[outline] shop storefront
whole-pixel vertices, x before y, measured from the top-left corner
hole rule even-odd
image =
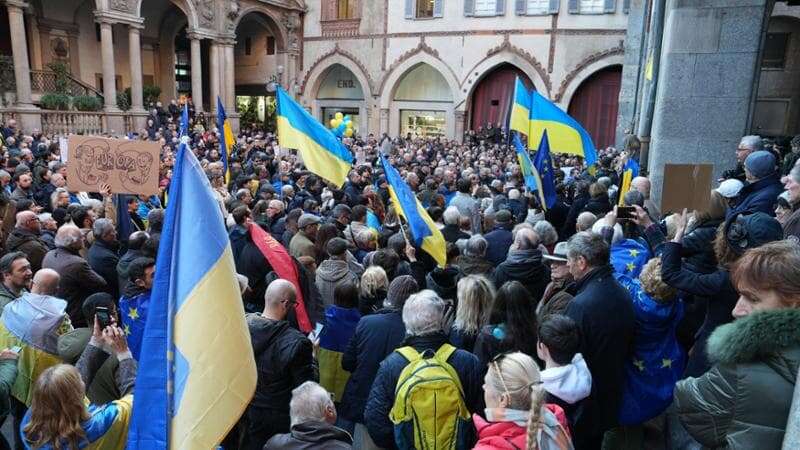
[[[402,77],[394,93],[390,114],[392,123],[390,128],[402,136],[423,137],[447,137],[453,134],[453,95],[447,82],[439,72],[431,66],[423,63],[412,68]]]
[[[445,111],[419,110],[400,110],[400,119],[401,127],[400,132],[403,137],[409,134],[413,137],[441,137],[445,136],[446,130],[445,126],[446,122],[445,117]]]
[[[363,134],[367,131],[363,128],[362,118],[366,116],[366,104],[362,87],[355,75],[347,68],[339,64],[334,64],[329,68],[324,76],[317,93],[315,102],[317,115],[324,124],[328,124],[337,112],[350,116],[355,132]]]

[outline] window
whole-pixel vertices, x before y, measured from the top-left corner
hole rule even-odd
[[[772,33],[774,32],[768,32],[764,44],[761,68],[778,69],[783,69],[785,66],[785,59],[787,47],[791,34],[782,32]]]
[[[597,13],[605,13],[605,0],[580,0],[580,13],[590,13],[588,14]]]
[[[336,15],[337,19],[349,19],[353,18],[353,0],[337,0],[337,13]]]
[[[430,18],[434,17],[434,8],[435,0],[416,0],[416,18]]]
[[[266,43],[266,54],[269,55],[274,55],[275,53],[275,38],[272,36],[267,36]]]
[[[474,16],[492,16],[496,15],[497,0],[474,0]]]
[[[548,14],[550,11],[550,0],[527,0],[526,9],[526,15],[535,15]]]
[[[251,37],[246,37],[245,40],[245,55],[251,55],[252,41]]]

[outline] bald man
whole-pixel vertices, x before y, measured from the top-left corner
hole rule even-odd
[[[269,200],[268,207],[266,212],[270,222],[268,224],[270,233],[274,236],[281,237],[285,231],[286,214],[285,213],[285,206],[283,202],[279,200]]]
[[[650,199],[651,183],[647,177],[639,176],[633,179],[631,183],[631,188],[642,193],[645,199],[644,202],[644,207],[647,211],[654,222],[660,221],[661,217],[660,208]]]
[[[15,227],[9,235],[6,241],[6,252],[20,251],[26,254],[28,260],[31,264],[31,269],[35,272],[41,268],[43,259],[49,248],[46,243],[41,238],[41,224],[37,215],[31,211],[23,211],[17,214]]]
[[[290,429],[289,404],[291,399],[291,391],[307,381],[317,381],[319,377],[311,342],[303,333],[292,327],[286,319],[289,313],[296,306],[296,292],[292,283],[278,278],[267,286],[264,298],[265,306],[262,314],[248,314],[247,320],[258,368],[258,381],[256,391],[246,411],[247,428],[242,446],[242,450],[261,450],[268,439],[277,434],[288,433]]]
[[[54,269],[44,268],[36,272],[33,278],[32,283],[31,293],[48,296],[55,296],[58,290],[60,279],[60,275]]]
[[[544,264],[540,245],[540,238],[536,232],[529,228],[523,227],[516,232],[512,246],[505,261],[497,266],[493,275],[495,285],[500,286],[509,281],[517,281],[524,285],[533,299],[540,299],[550,279],[550,273],[548,267]]]

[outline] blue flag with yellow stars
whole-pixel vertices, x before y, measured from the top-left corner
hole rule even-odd
[[[534,157],[533,164],[539,183],[538,193],[542,207],[546,210],[552,207],[557,200],[557,196],[555,188],[555,175],[553,169],[548,135],[547,130],[544,130],[538,149]]]
[[[119,313],[122,323],[122,327],[127,337],[128,342],[128,346],[135,360],[139,362],[139,358],[141,351],[142,339],[143,339],[151,291],[148,290],[133,296],[122,296],[119,301]]]
[[[631,239],[625,239],[611,246],[611,255],[610,259],[615,273],[625,275],[631,278],[638,278],[644,266],[649,260],[651,256],[649,249],[639,241]]]

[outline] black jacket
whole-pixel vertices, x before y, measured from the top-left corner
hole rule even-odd
[[[450,243],[454,243],[461,239],[469,239],[470,235],[462,231],[458,225],[445,225],[441,231],[444,238],[446,242]]]
[[[455,301],[457,297],[457,283],[460,277],[460,271],[456,268],[451,266],[444,269],[440,268],[436,268],[425,276],[425,282],[423,285],[428,289],[435,291],[442,299]]]
[[[497,225],[488,233],[484,237],[488,243],[488,247],[486,253],[486,259],[491,265],[495,267],[506,260],[510,247],[513,242],[513,236],[509,226]]]
[[[635,314],[629,293],[613,278],[613,269],[609,264],[592,270],[576,283],[577,293],[568,306],[565,313],[577,323],[580,329],[580,351],[583,355],[592,375],[592,390],[580,415],[576,416],[574,427],[575,445],[576,449],[582,448],[602,438],[603,432],[617,425],[625,379],[624,365],[632,348],[635,329]]]
[[[346,385],[338,412],[344,418],[351,421],[360,423],[364,422],[363,414],[369,393],[381,362],[401,344],[405,336],[405,328],[400,311],[385,309],[373,314],[361,318],[342,358],[342,369],[349,371],[351,375]]]
[[[392,352],[381,364],[369,395],[364,414],[365,422],[371,437],[377,446],[389,449],[395,448],[394,433],[393,425],[389,419],[389,413],[394,403],[397,384],[400,374],[409,362],[403,356],[396,352]],[[465,396],[464,400],[469,411],[475,413],[483,398],[481,372],[477,358],[472,354],[463,350],[456,350],[447,361],[454,368],[459,377]],[[402,344],[411,346],[420,353],[429,350],[434,352],[448,340],[442,332],[434,335],[408,337]]]
[[[684,292],[697,296],[708,297],[705,320],[696,336],[694,351],[690,354],[687,364],[685,375],[697,377],[703,374],[711,367],[706,352],[706,341],[713,331],[720,325],[730,322],[732,318],[731,313],[738,299],[739,295],[732,285],[729,270],[719,269],[709,274],[701,274],[681,266],[681,244],[669,242],[663,246],[661,276],[665,283]]]
[[[115,300],[119,298],[119,281],[116,269],[119,259],[116,246],[107,243],[97,238],[87,252],[87,261],[93,270],[99,274],[106,282],[106,286],[105,291],[112,295]]]
[[[246,427],[244,448],[261,448],[268,438],[275,434],[290,432],[289,404],[292,396],[291,391],[306,381],[319,381],[318,369],[312,355],[312,344],[308,338],[285,321],[270,320],[258,314],[249,314],[247,318],[256,364],[258,379],[255,393],[245,412]]]
[[[536,249],[529,249],[525,250],[517,250],[509,252],[507,259],[496,268],[494,273],[494,277],[495,286],[499,288],[506,282],[511,281],[517,281],[524,285],[531,294],[532,304],[535,307],[541,299],[550,280],[550,271],[548,267],[543,264],[542,254],[540,250]]]
[[[340,450],[352,449],[352,438],[348,432],[325,422],[319,421],[309,421],[293,425],[289,433],[273,436],[264,447],[264,450]]]
[[[559,234],[559,240],[566,240],[576,233],[576,229],[577,217],[585,208],[589,200],[589,194],[583,194],[575,197],[569,209],[566,220]]]
[[[587,203],[583,210],[590,212],[594,214],[599,217],[604,215],[613,209],[607,193],[603,193],[595,198],[591,198]]]
[[[715,271],[717,265],[713,245],[718,226],[722,223],[722,219],[712,219],[699,224],[683,237],[683,245],[681,254],[687,267],[693,271],[704,274],[708,274]]]

